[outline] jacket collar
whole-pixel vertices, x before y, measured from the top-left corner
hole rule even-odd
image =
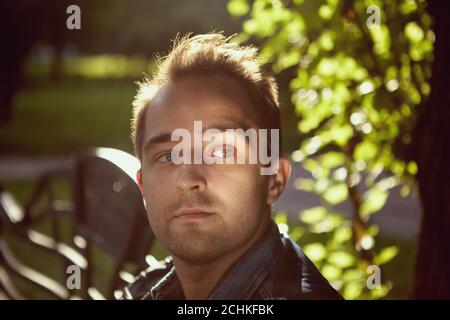
[[[282,250],[282,244],[277,225],[272,220],[270,225],[261,239],[250,248],[244,255],[240,257],[218,282],[215,288],[211,293],[207,299],[212,300],[249,299],[268,276],[278,255]],[[150,293],[152,299],[184,299],[183,291],[174,266],[172,266],[169,272],[151,288]]]

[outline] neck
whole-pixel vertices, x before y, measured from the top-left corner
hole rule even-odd
[[[220,279],[232,265],[258,241],[266,230],[270,222],[270,219],[264,219],[259,225],[253,236],[246,242],[238,248],[208,263],[202,264],[193,264],[182,260],[175,256],[173,256],[173,261],[176,271],[178,277],[182,286],[186,300],[206,300]]]

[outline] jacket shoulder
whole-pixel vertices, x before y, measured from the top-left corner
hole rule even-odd
[[[274,292],[271,294],[288,299],[311,299],[315,300],[323,299],[327,300],[342,299],[341,295],[335,290],[303,252],[291,239],[283,236],[283,251],[276,264],[274,278],[270,282],[275,285],[271,288]]]
[[[150,264],[148,268],[138,274],[130,284],[123,288],[122,293],[121,300],[129,300],[140,299],[144,298],[149,294],[152,287],[161,280],[164,276],[172,267],[172,261],[170,257],[160,261],[154,259]]]

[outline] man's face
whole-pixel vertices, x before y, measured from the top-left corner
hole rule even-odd
[[[142,187],[148,216],[152,229],[160,241],[174,256],[191,263],[207,263],[236,249],[248,242],[263,225],[267,225],[270,215],[270,205],[268,201],[268,191],[269,177],[260,174],[261,164],[184,164],[177,165],[170,161],[170,152],[179,141],[170,141],[170,135],[175,129],[182,128],[189,130],[193,141],[194,121],[202,121],[203,128],[234,128],[248,126],[257,127],[254,123],[249,98],[237,82],[228,78],[217,76],[199,78],[189,77],[174,83],[170,84],[159,91],[146,112],[143,155],[142,156]],[[232,146],[224,146],[225,152],[219,152],[220,157],[231,152],[248,152],[248,143],[245,150],[233,150]],[[145,143],[153,138],[167,134],[166,138],[156,139],[152,144]]]

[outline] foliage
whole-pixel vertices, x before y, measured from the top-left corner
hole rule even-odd
[[[275,72],[290,72],[292,79],[289,85],[298,120],[298,129],[304,139],[292,156],[293,161],[298,162],[311,174],[311,179],[299,179],[295,185],[300,189],[316,193],[323,204],[299,213],[300,224],[288,230],[292,238],[303,245],[304,250],[336,288],[348,299],[365,298],[381,298],[389,292],[393,284],[383,279],[380,289],[369,290],[366,285],[368,266],[375,264],[381,266],[389,262],[399,251],[394,245],[374,250],[378,229],[369,218],[383,208],[393,187],[399,187],[403,196],[407,196],[414,185],[414,177],[417,171],[416,163],[408,160],[408,149],[411,143],[411,132],[415,125],[418,113],[422,111],[422,103],[429,93],[434,36],[430,28],[432,18],[425,12],[426,2],[421,0],[363,1],[349,0],[229,0],[228,9],[231,14],[245,17],[242,33],[236,37],[237,41],[246,41],[251,39],[261,45],[260,57],[262,61],[271,64]],[[346,218],[335,206],[350,200],[352,211],[351,219]],[[305,240],[310,233],[319,235],[318,241]],[[379,12],[379,25],[374,18],[374,12]],[[278,222],[282,224],[286,217],[279,214]]]

